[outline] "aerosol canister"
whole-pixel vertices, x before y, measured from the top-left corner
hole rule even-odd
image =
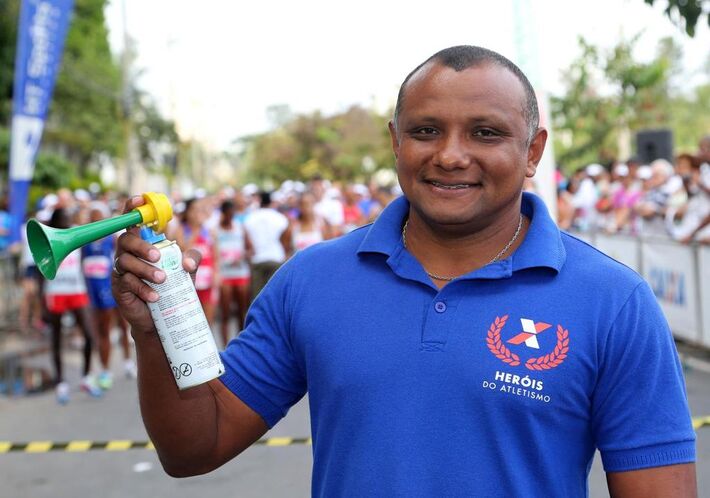
[[[161,255],[158,263],[150,263],[166,272],[166,279],[160,284],[145,282],[159,294],[159,300],[148,305],[163,347],[179,389],[185,389],[202,384],[223,374],[225,370],[220,358],[215,341],[190,275],[182,266],[182,253],[176,242],[167,240],[163,234],[158,234],[145,226],[141,230],[141,237],[156,247]]]

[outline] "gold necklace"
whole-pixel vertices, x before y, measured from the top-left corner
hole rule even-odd
[[[498,254],[487,263],[490,264],[496,262],[500,257],[506,253],[506,252],[517,239],[522,228],[523,218],[522,214],[520,214],[519,223],[513,236]],[[458,278],[462,275],[454,276],[443,276],[431,273],[424,269],[425,272],[431,279],[449,282]],[[402,230],[402,239],[404,247],[407,248],[406,233],[408,225],[409,219],[407,219]]]

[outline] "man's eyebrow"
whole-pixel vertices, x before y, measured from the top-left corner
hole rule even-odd
[[[472,124],[494,124],[498,126],[503,126],[507,125],[508,121],[502,116],[498,116],[493,114],[487,114],[489,115],[477,116],[473,117],[468,120]]]
[[[420,122],[435,123],[440,121],[440,118],[434,117],[436,116],[425,115],[419,116],[415,115],[404,119],[406,120],[404,121],[413,121]]]

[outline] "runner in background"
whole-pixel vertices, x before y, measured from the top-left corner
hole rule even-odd
[[[182,222],[177,231],[175,239],[183,252],[189,249],[196,249],[201,253],[202,261],[195,278],[195,285],[199,299],[203,306],[210,327],[214,322],[215,308],[219,286],[218,285],[216,235],[207,228],[205,224],[210,214],[206,209],[201,199],[192,198],[185,202],[185,207],[182,216]]]
[[[229,340],[229,323],[232,316],[238,319],[237,332],[243,328],[249,303],[250,271],[247,257],[251,250],[251,243],[245,231],[242,223],[237,216],[235,203],[230,200],[224,200],[221,206],[221,217],[217,230],[217,245],[219,253],[219,274],[221,279],[220,290],[220,305],[222,321],[220,327],[222,343],[225,347]],[[233,315],[233,305],[237,307],[236,311]]]
[[[247,196],[241,190],[236,191],[234,196],[235,214],[237,220],[242,223],[244,222],[251,209]]]
[[[365,224],[366,219],[362,211],[359,206],[359,197],[352,185],[346,185],[343,192],[343,230],[345,234]]]
[[[315,212],[327,222],[331,228],[334,237],[342,235],[344,222],[344,212],[343,205],[339,198],[339,192],[331,186],[330,182],[326,181],[321,176],[317,175],[310,182],[309,189],[315,197]]]
[[[44,290],[49,320],[52,332],[52,355],[56,377],[56,391],[57,401],[61,404],[66,404],[70,398],[70,389],[68,384],[64,379],[61,352],[62,330],[62,317],[67,312],[72,312],[84,338],[83,353],[83,377],[79,387],[93,397],[100,397],[102,393],[101,389],[96,386],[94,379],[90,376],[93,328],[92,321],[89,316],[89,298],[81,264],[81,251],[77,249],[68,255],[61,264],[54,279],[45,281]],[[58,208],[52,215],[49,226],[56,228],[65,229],[71,226],[69,213],[63,208]]]
[[[19,310],[19,318],[21,330],[25,333],[35,335],[41,338],[44,327],[44,323],[42,319],[42,303],[40,294],[41,280],[41,276],[32,256],[27,240],[26,229],[26,223],[21,227],[22,247],[20,258],[20,267],[22,294]],[[36,216],[36,212],[29,212],[28,218]]]
[[[270,192],[260,192],[260,208],[253,211],[246,218],[244,226],[253,246],[254,251],[251,260],[251,300],[255,299],[258,294],[278,268],[285,262],[292,249],[290,226],[288,218],[273,207]]]
[[[82,265],[90,300],[95,312],[96,329],[98,333],[98,349],[102,370],[97,379],[99,387],[104,390],[111,389],[113,382],[113,378],[110,368],[110,358],[112,346],[110,337],[112,326],[115,322],[120,331],[120,341],[123,352],[124,362],[123,368],[125,376],[130,379],[136,377],[135,364],[131,358],[131,349],[128,338],[128,328],[126,323],[117,312],[117,306],[111,292],[110,274],[115,250],[116,236],[112,235],[96,241],[82,247]],[[97,203],[91,207],[89,217],[91,222],[99,221],[107,217],[109,209],[101,204]]]
[[[329,238],[331,238],[331,231],[328,223],[315,213],[314,207],[315,203],[315,198],[313,194],[309,192],[304,192],[299,199],[298,208],[298,215],[296,219],[292,221],[291,227],[292,233],[294,251],[298,251]]]

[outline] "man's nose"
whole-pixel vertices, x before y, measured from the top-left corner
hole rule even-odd
[[[445,169],[454,169],[466,167],[470,161],[470,152],[466,146],[464,139],[457,135],[452,134],[445,137],[445,140],[440,142],[441,145],[435,157],[435,165]]]

